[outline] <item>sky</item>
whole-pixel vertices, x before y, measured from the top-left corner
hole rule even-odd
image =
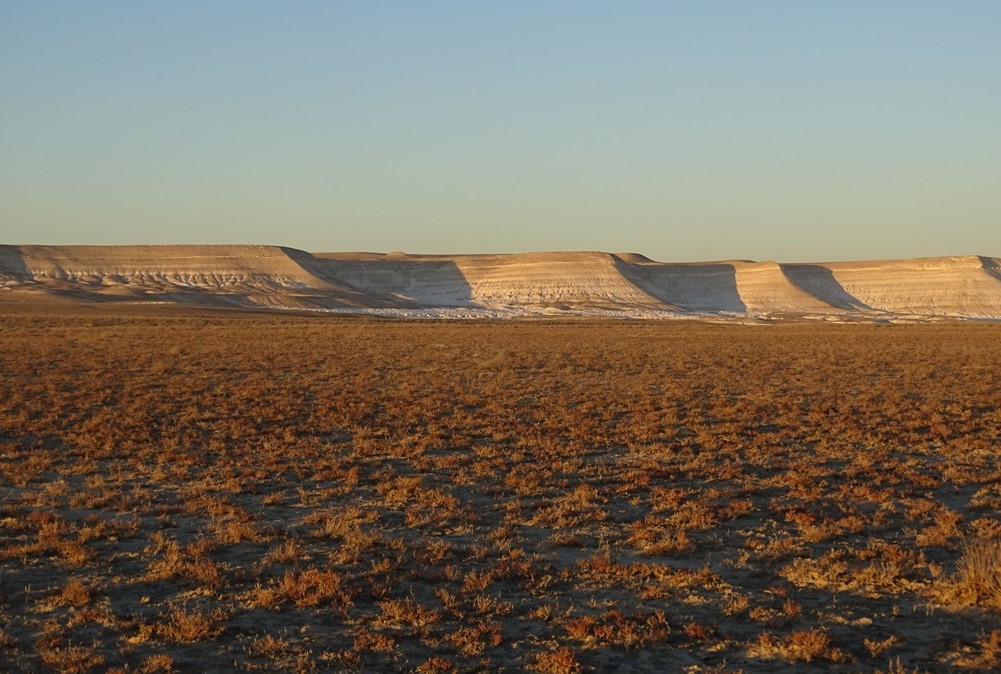
[[[0,4],[0,244],[269,243],[315,251],[389,251],[458,253],[572,250],[636,251],[662,261],[733,259],[810,261],[1001,253],[1001,2],[905,0],[479,1],[259,1],[81,2],[2,0]]]

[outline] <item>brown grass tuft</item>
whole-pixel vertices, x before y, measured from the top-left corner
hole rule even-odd
[[[962,555],[957,563],[957,573],[956,580],[960,594],[972,603],[1001,612],[1001,538],[992,538],[980,537],[967,542],[963,548]]]
[[[578,674],[584,670],[582,666],[571,649],[563,647],[552,650],[540,652],[535,657],[530,669],[541,674]]]
[[[221,634],[224,628],[222,621],[224,616],[218,611],[186,610],[175,606],[168,614],[164,623],[157,625],[157,632],[166,639],[176,642],[189,643],[212,639]]]

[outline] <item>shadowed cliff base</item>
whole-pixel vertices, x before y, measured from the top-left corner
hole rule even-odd
[[[738,292],[735,266],[729,263],[689,264],[669,264],[650,261],[627,262],[623,256],[615,256],[617,267],[626,278],[643,290],[667,305],[684,311],[744,313],[748,309]],[[630,260],[649,259],[634,254],[629,256]]]
[[[831,269],[817,264],[781,264],[781,269],[792,283],[805,292],[833,306],[848,310],[875,311],[873,308],[848,293],[835,277]]]
[[[1001,281],[1001,262],[999,262],[999,258],[991,258],[983,256],[979,256],[985,270],[991,275],[1000,281]]]
[[[0,280],[4,280],[18,282],[23,282],[29,280],[29,274],[19,247],[11,245],[0,245]]]
[[[312,257],[316,267],[324,277],[334,279],[351,287],[364,289],[367,293],[386,297],[411,306],[474,307],[472,287],[454,261],[422,258],[412,259],[408,256],[392,253],[382,256],[366,254],[360,259],[344,259],[336,254],[318,254]]]
[[[329,288],[336,291],[337,298],[342,305],[352,307],[393,308],[414,307],[414,303],[409,301],[405,298],[372,288],[363,289],[351,283],[348,279],[338,276],[334,273],[329,260],[322,259],[307,252],[298,249],[282,247],[283,251],[293,260],[307,272],[315,277]]]

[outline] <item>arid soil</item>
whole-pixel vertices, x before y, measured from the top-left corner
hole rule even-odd
[[[996,671],[1001,665],[1001,325],[725,325],[599,321],[422,322],[116,306],[42,307],[0,303],[0,672],[380,671],[691,672],[827,671],[850,672]]]

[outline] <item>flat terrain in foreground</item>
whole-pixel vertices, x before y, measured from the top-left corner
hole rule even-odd
[[[957,668],[987,671],[1001,666],[1001,487],[1000,326],[728,325],[621,322],[399,322],[371,319],[184,312],[173,309],[79,307],[48,313],[10,304],[0,314],[0,671],[458,671],[776,671],[908,672]]]

